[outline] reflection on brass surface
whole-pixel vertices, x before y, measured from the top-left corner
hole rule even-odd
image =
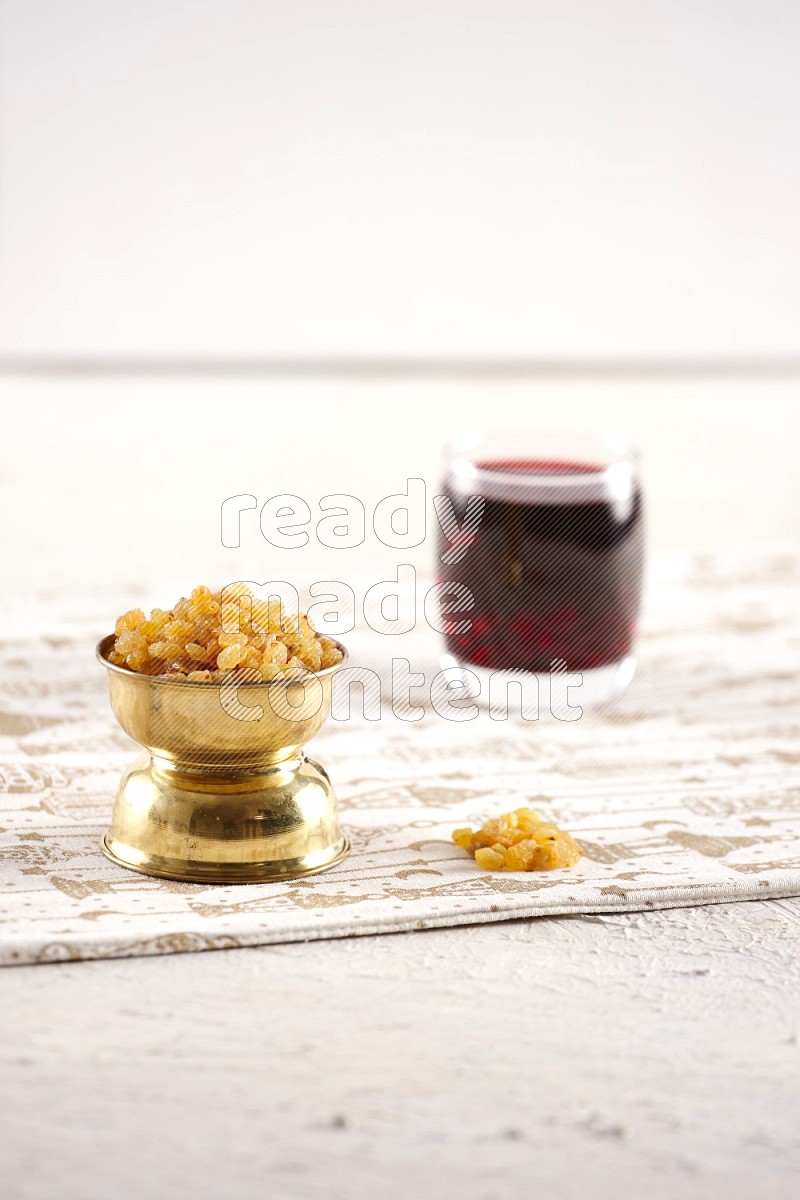
[[[96,655],[107,670],[112,711],[123,730],[148,751],[128,768],[120,784],[109,829],[101,846],[107,857],[121,866],[147,874],[184,881],[232,883],[294,878],[323,870],[344,859],[350,845],[340,830],[333,788],[323,767],[304,756],[302,746],[320,730],[330,711],[332,676],[346,660],[313,676],[305,689],[290,680],[242,684],[237,695],[247,719],[237,719],[224,709],[219,685],[141,675],[108,663],[107,655],[114,641],[113,634],[99,642]]]

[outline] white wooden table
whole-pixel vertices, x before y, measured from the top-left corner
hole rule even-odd
[[[800,1176],[800,957],[800,900],[779,900],[620,916],[552,918],[411,934],[166,957],[14,968],[2,972],[1,1088],[4,1195],[10,1200],[107,1200],[259,1198],[530,1197],[794,1197]]]
[[[392,1200],[396,1197],[553,1198],[794,1198],[800,1179],[800,900],[776,900],[642,914],[561,918],[210,953],[12,968],[0,972],[0,1190],[5,1200],[222,1200]],[[345,489],[375,499],[414,474],[436,474],[439,444],[457,428],[485,423],[489,400],[498,423],[531,424],[557,410],[560,424],[627,428],[646,450],[652,546],[685,550],[796,533],[798,439],[785,436],[798,395],[798,381],[673,384],[611,381],[556,386],[552,380],[425,385],[308,383],[8,379],[0,387],[14,430],[0,444],[3,557],[14,565],[14,594],[48,580],[61,589],[112,576],[167,586],[168,569],[234,579],[298,568],[266,553],[254,534],[238,553],[219,546],[219,503],[224,496],[257,488],[260,498],[285,489],[313,497]],[[263,440],[243,437],[219,415],[235,411],[255,430],[288,405],[323,431],[299,480],[295,458],[265,465]],[[125,443],[131,411],[145,412],[179,448],[155,487],[144,487],[138,456],[107,452]],[[351,430],[385,401],[404,417],[382,453],[352,455]],[[196,470],[207,458],[209,428],[220,472]],[[201,404],[207,416],[186,424],[185,407]],[[174,535],[186,553],[174,563]]]

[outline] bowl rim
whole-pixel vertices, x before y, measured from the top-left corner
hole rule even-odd
[[[228,681],[224,680],[192,680],[155,675],[146,675],[135,671],[130,668],[110,663],[107,657],[107,653],[116,637],[113,633],[102,637],[95,647],[96,658],[109,671],[127,678],[161,686],[171,686],[207,689],[212,686],[218,688]],[[243,680],[239,683],[235,679],[229,680],[240,688],[261,688],[302,681],[302,677],[289,677],[282,675],[270,680]],[[338,663],[316,672],[307,669],[307,674],[315,678],[321,678],[333,674],[344,666],[350,657],[347,647],[336,638],[330,638],[343,653],[343,657]]]

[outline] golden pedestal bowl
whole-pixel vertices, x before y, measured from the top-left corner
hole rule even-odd
[[[323,767],[304,756],[302,748],[322,727],[330,711],[332,677],[347,659],[300,682],[281,677],[268,683],[214,684],[142,675],[109,663],[107,656],[115,641],[113,634],[99,642],[96,656],[107,670],[112,711],[123,730],[148,751],[124,773],[114,805],[111,825],[102,842],[103,851],[114,863],[141,873],[188,882],[241,883],[294,878],[324,870],[343,860],[351,847],[340,829],[333,787]]]

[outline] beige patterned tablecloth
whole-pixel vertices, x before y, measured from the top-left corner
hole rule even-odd
[[[0,963],[9,964],[176,952],[425,928],[536,915],[644,909],[800,894],[800,628],[797,611],[800,558],[780,554],[757,561],[662,561],[652,570],[636,680],[620,699],[575,721],[497,722],[485,714],[466,724],[450,723],[430,711],[415,725],[386,714],[380,722],[331,722],[311,748],[334,778],[354,851],[345,863],[326,874],[293,882],[235,887],[176,884],[138,876],[108,864],[98,849],[120,773],[136,749],[114,724],[93,647],[116,611],[138,598],[128,594],[43,595],[20,615],[10,607],[3,617],[0,717]],[[533,804],[577,835],[587,855],[574,870],[532,875],[484,873],[449,841],[452,828],[522,804]],[[421,633],[389,647],[354,637],[357,654],[403,654],[429,678],[435,673],[435,642]]]

